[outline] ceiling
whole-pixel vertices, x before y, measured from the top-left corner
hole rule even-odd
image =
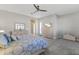
[[[59,15],[63,15],[71,13],[78,12],[79,10],[79,4],[39,4],[41,9],[44,9],[48,11],[49,13]],[[32,4],[1,4],[0,6],[0,10],[5,10],[6,11],[13,12],[24,15],[27,15],[35,11],[36,10],[33,6]]]

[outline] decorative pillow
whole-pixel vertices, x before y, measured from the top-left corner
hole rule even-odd
[[[6,39],[8,43],[11,42],[11,39],[9,35],[7,34],[3,34],[3,35]]]
[[[3,34],[6,39],[7,39],[8,43],[13,42],[11,41],[16,41],[16,39],[17,41],[16,36],[12,35],[11,36],[7,34]]]
[[[17,39],[19,40],[23,40],[23,36],[21,35],[17,35]]]
[[[19,40],[15,37],[17,36],[11,35],[11,39],[14,41]]]
[[[0,35],[0,48],[7,48],[8,45],[8,41],[6,39],[3,35]]]

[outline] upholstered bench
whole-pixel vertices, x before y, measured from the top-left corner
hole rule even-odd
[[[76,37],[72,35],[68,34],[64,34],[63,39],[75,41],[77,40],[75,39]]]

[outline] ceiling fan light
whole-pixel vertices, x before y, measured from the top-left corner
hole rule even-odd
[[[51,27],[51,25],[49,24],[44,24],[46,25],[44,26]]]

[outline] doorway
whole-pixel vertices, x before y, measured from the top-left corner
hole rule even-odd
[[[31,20],[31,34],[34,35],[36,34],[36,21],[35,20]]]
[[[53,30],[52,23],[44,23],[43,25],[43,29],[42,27],[43,31],[42,32],[44,37],[48,38],[52,38],[52,36],[53,32],[52,34]]]

